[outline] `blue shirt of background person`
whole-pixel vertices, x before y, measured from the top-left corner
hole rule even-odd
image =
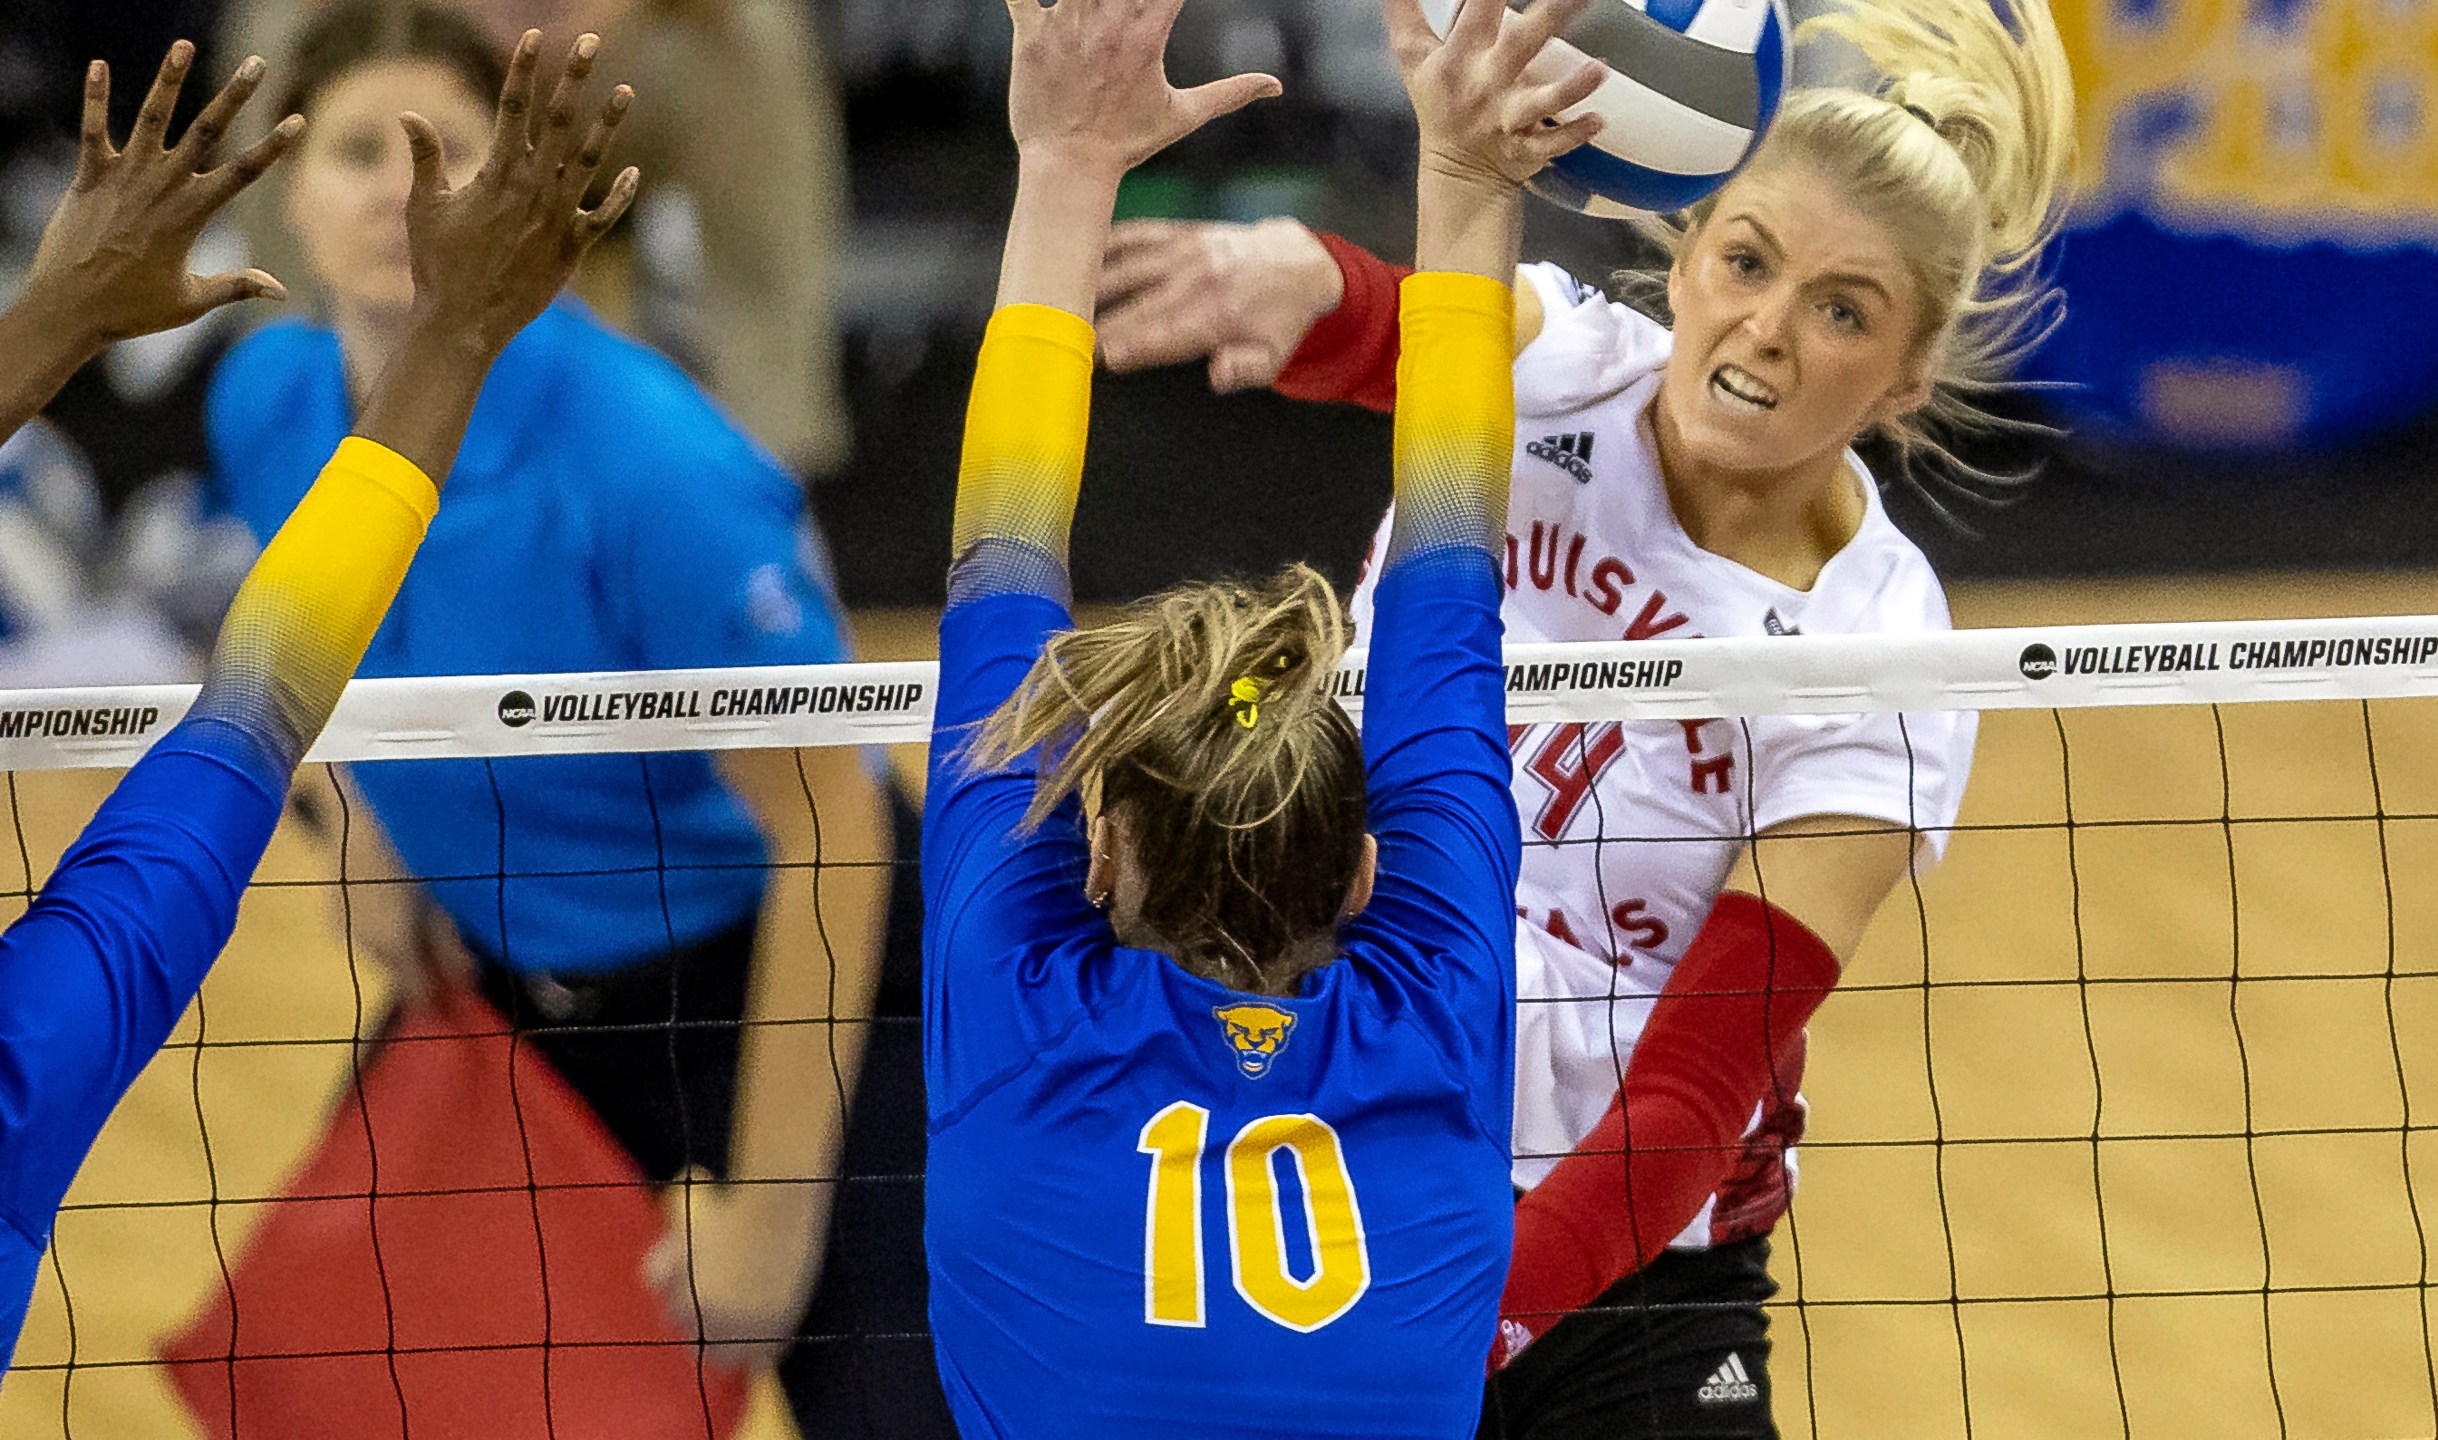
[[[420,676],[821,663],[848,659],[843,623],[822,577],[796,481],[742,433],[670,361],[604,327],[576,302],[561,301],[507,347],[482,393],[452,480],[451,507],[436,524],[361,669],[363,676]],[[432,878],[431,893],[473,947],[521,971],[600,971],[706,939],[752,916],[763,890],[764,839],[704,753],[404,761],[359,766],[353,773],[410,873]],[[316,324],[282,321],[240,343],[216,373],[206,409],[216,498],[262,539],[275,532],[353,419],[338,335]],[[586,417],[620,416],[614,436]]]

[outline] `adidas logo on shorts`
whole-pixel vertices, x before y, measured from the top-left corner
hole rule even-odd
[[[1717,1405],[1754,1402],[1759,1399],[1759,1388],[1751,1379],[1738,1353],[1731,1353],[1724,1364],[1708,1378],[1697,1392],[1697,1399],[1704,1405]]]

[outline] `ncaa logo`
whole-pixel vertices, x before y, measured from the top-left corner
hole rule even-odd
[[[2054,651],[2047,644],[2033,643],[2023,650],[2019,658],[2019,668],[2026,678],[2036,681],[2047,679],[2057,672],[2058,660]]]
[[[498,706],[498,717],[502,724],[512,728],[521,728],[533,722],[537,717],[537,708],[533,697],[525,691],[510,691],[502,697]]]

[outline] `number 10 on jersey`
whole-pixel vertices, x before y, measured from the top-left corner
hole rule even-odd
[[[1367,1242],[1355,1193],[1336,1131],[1315,1115],[1269,1115],[1246,1124],[1227,1147],[1224,1159],[1229,1254],[1235,1290],[1259,1315],[1301,1333],[1315,1331],[1343,1316],[1368,1290],[1371,1278]],[[1145,1218],[1145,1319],[1148,1324],[1197,1328],[1205,1324],[1206,1291],[1201,1200],[1210,1111],[1182,1100],[1162,1109],[1142,1128],[1137,1150],[1152,1157]],[[1273,1163],[1279,1151],[1287,1151],[1301,1181],[1305,1235],[1313,1273],[1300,1281],[1290,1272],[1284,1204]]]

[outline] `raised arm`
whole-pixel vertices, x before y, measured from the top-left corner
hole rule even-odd
[[[109,1111],[174,1025],[233,929],[240,896],[275,826],[293,769],[324,723],[393,597],[423,532],[490,362],[564,285],[577,260],[628,204],[636,177],[623,174],[599,210],[580,211],[581,197],[630,98],[622,87],[578,145],[576,102],[597,41],[584,37],[554,94],[538,142],[527,138],[539,36],[527,35],[512,66],[492,154],[480,176],[455,192],[442,179],[438,138],[420,118],[405,117],[417,160],[409,223],[418,290],[411,336],[377,386],[359,435],[349,438],[257,562],[227,617],[195,709],[123,779],[0,946],[0,1348],[13,1339],[30,1275],[8,1269],[28,1252],[8,1242],[7,1229],[36,1244]]]
[[[1267,386],[1293,400],[1350,403],[1383,412],[1394,410],[1399,343],[1398,296],[1413,267],[1390,262],[1345,239],[1282,217],[1249,224],[1135,219],[1113,228],[1099,292],[1101,359],[1116,374],[1205,359],[1212,387],[1220,395]],[[1537,337],[1545,319],[1536,290],[1517,285],[1513,345],[1518,355]]]
[[[1131,168],[1209,121],[1279,90],[1272,77],[1245,74],[1182,92],[1167,84],[1161,58],[1182,0],[1078,0],[1045,8],[1034,0],[1009,0],[1014,34],[1009,122],[1019,153],[1018,191],[1005,245],[997,307],[983,346],[969,408],[953,533],[951,603],[1016,589],[1063,598],[1067,542],[1080,479],[1088,408],[1094,301],[1118,185]]]
[[[1417,252],[1422,271],[1404,282],[1395,464],[1396,513],[1377,593],[1364,726],[1373,826],[1381,844],[1378,914],[1394,922],[1404,908],[1435,932],[1467,937],[1467,949],[1511,979],[1513,885],[1521,854],[1506,741],[1497,554],[1503,545],[1513,441],[1511,277],[1519,244],[1522,180],[1591,134],[1597,120],[1544,125],[1597,82],[1596,67],[1555,86],[1525,86],[1523,66],[1586,0],[1540,0],[1502,31],[1503,5],[1472,0],[1441,43],[1413,0],[1389,0],[1391,29],[1422,130]]]
[[[166,143],[167,128],[196,51],[181,40],[169,49],[123,150],[114,145],[108,131],[109,69],[98,59],[86,71],[80,148],[76,173],[44,231],[19,298],[0,318],[0,439],[13,433],[42,410],[78,368],[117,340],[183,326],[224,305],[255,298],[285,298],[277,279],[259,269],[205,278],[188,273],[188,255],[198,235],[234,197],[274,165],[304,130],[302,117],[287,117],[256,145],[226,165],[219,162],[218,144],[262,81],[264,61],[250,56],[172,147]]]
[[[535,99],[539,38],[536,31],[519,43],[499,108],[491,153],[474,180],[454,191],[445,182],[439,136],[421,116],[403,116],[416,168],[408,215],[417,295],[411,329],[374,388],[359,426],[266,548],[231,606],[191,723],[227,725],[247,735],[284,780],[322,727],[391,602],[431,515],[489,367],[508,343],[565,286],[578,260],[630,203],[636,176],[626,172],[597,211],[581,211],[581,200],[633,95],[620,86],[585,132],[576,109],[600,42],[594,36],[579,38],[550,98],[538,141],[528,136],[527,116]]]

